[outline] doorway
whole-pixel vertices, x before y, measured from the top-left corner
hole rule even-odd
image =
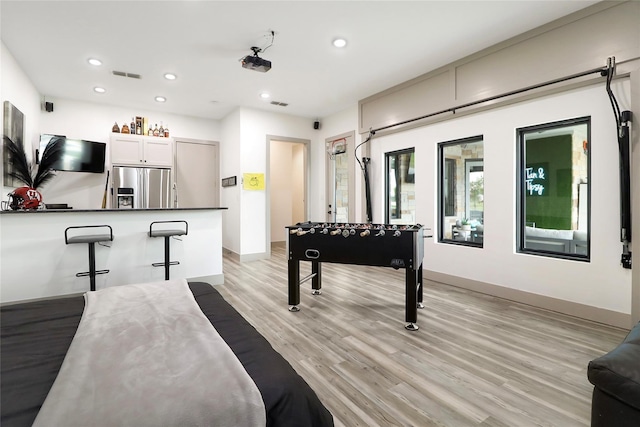
[[[217,142],[180,138],[175,138],[175,173],[173,193],[174,197],[174,207],[187,208],[218,207],[220,202],[219,195],[219,147]]]
[[[327,202],[326,217],[326,222],[343,223],[353,223],[355,220],[355,162],[354,153],[355,149],[354,142],[356,133],[352,131],[325,139],[326,153],[325,167],[327,180],[326,185],[326,198]]]
[[[269,216],[268,227],[270,244],[285,242],[287,238],[285,227],[308,220],[307,188],[308,184],[308,141],[286,138],[273,137],[269,141],[269,175],[268,184]]]

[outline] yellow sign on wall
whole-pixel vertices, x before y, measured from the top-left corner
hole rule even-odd
[[[243,173],[243,190],[265,190],[265,182],[264,173]]]

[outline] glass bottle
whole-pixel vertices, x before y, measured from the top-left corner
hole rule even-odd
[[[169,129],[167,125],[164,129],[164,136],[168,138],[169,136]]]
[[[164,137],[165,136],[164,133],[164,128],[161,120],[161,126],[160,124],[159,132],[158,136],[160,137]]]
[[[151,125],[149,123],[149,126],[147,134],[149,136],[153,136],[153,129]]]
[[[155,124],[153,132],[153,136],[159,136],[159,130],[157,126],[157,124]]]
[[[126,121],[122,126],[122,128],[121,133],[125,134],[129,134],[130,132],[128,125],[127,126]]]
[[[130,125],[130,133],[132,134],[136,134],[136,126],[135,119],[133,116]]]

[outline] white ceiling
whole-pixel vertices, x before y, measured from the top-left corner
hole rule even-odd
[[[167,112],[205,118],[220,119],[237,107],[242,106],[312,118],[321,118],[354,105],[359,100],[504,40],[593,4],[598,1],[290,1],[11,1],[1,0],[0,7],[2,40],[41,95],[114,105],[135,110]],[[267,74],[243,69],[239,60],[250,53],[250,46],[267,47],[273,29],[276,41],[260,56],[273,62]],[[346,38],[349,44],[343,49],[334,48],[330,42],[337,36]],[[141,80],[111,75],[114,70],[140,74]],[[100,58],[102,67],[93,67],[86,62],[89,57]],[[178,80],[168,82],[162,76],[167,72],[178,74]],[[153,100],[156,95],[166,96],[167,102],[161,105]],[[273,97],[268,102],[258,98],[263,90]],[[96,85],[108,91],[101,95],[92,92]],[[270,101],[286,102],[287,107],[271,105]]]

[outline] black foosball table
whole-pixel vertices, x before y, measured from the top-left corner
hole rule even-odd
[[[299,311],[300,297],[300,284],[312,279],[312,294],[317,295],[321,294],[321,262],[386,267],[405,270],[405,321],[409,323],[404,328],[413,331],[418,330],[417,321],[417,308],[423,308],[422,267],[424,252],[424,233],[422,225],[354,224],[320,223],[306,222],[286,227],[289,232],[287,242],[288,270],[288,301],[291,311]],[[311,261],[311,274],[300,280],[300,261]]]

